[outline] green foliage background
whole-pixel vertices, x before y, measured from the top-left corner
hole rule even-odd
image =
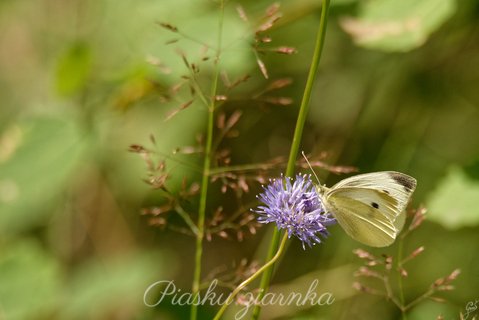
[[[144,162],[126,151],[134,143],[147,144],[152,133],[165,154],[176,148],[194,143],[196,134],[205,130],[206,110],[196,103],[169,121],[163,121],[179,102],[160,103],[159,95],[187,72],[174,48],[179,48],[193,59],[200,54],[201,44],[184,40],[168,46],[164,43],[174,37],[154,22],[171,22],[193,37],[207,43],[215,44],[218,9],[216,2],[195,0],[53,1],[2,0],[0,10],[0,319],[184,319],[189,308],[164,304],[155,309],[144,307],[142,299],[145,288],[156,280],[171,279],[185,291],[191,287],[194,238],[150,227],[140,213],[142,207],[160,202],[160,196],[141,181],[145,174]],[[405,243],[406,253],[423,244],[425,253],[409,264],[409,276],[405,281],[406,300],[412,300],[434,280],[461,268],[455,291],[443,294],[448,303],[427,302],[410,311],[409,319],[432,319],[442,313],[446,319],[458,319],[468,302],[479,299],[479,57],[479,4],[474,0],[368,0],[333,0],[326,46],[313,96],[302,149],[312,153],[329,152],[328,163],[355,166],[362,172],[393,170],[409,173],[419,181],[413,205],[423,204],[429,209],[427,222]],[[230,44],[222,57],[222,67],[233,78],[249,72],[253,78],[239,90],[243,99],[226,104],[226,111],[241,109],[240,136],[231,142],[233,164],[257,163],[288,153],[299,103],[307,74],[319,15],[320,1],[281,1],[283,17],[270,32],[274,44],[296,47],[298,54],[290,56],[268,55],[262,57],[272,78],[290,77],[295,82],[280,94],[294,99],[291,106],[274,106],[248,99],[267,85],[258,68],[247,38],[237,41],[248,29],[235,12],[236,2],[229,2],[225,13],[224,42]],[[332,291],[337,301],[331,306],[308,308],[265,308],[264,319],[397,319],[400,315],[393,305],[377,298],[352,291],[353,273],[360,263],[351,252],[358,246],[336,226],[325,244],[306,251],[294,240],[275,275],[273,291],[306,291],[312,279],[318,279],[320,291]],[[264,228],[242,242],[217,238],[205,244],[204,272],[260,255],[267,246],[269,232]],[[178,188],[184,174],[192,181],[199,173],[178,163],[168,162],[172,177],[170,188]],[[271,1],[240,1],[251,17],[260,16]],[[157,58],[172,70],[167,76],[145,60]],[[206,320],[215,310],[204,307],[199,310]],[[344,177],[329,175],[326,182],[329,186]],[[184,160],[201,165],[201,158],[185,156]],[[373,252],[394,254],[395,246]],[[221,202],[220,193],[209,199],[212,204]],[[208,81],[211,70],[206,69],[204,81]],[[247,196],[251,201],[258,187]]]

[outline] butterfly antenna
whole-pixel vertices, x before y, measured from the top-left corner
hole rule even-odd
[[[321,185],[321,183],[313,168],[307,158],[303,150],[301,153],[305,160],[308,165],[313,173],[313,174],[315,177],[319,185]]]

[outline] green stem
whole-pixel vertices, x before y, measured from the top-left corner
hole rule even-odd
[[[330,0],[324,0],[322,10],[321,18],[316,40],[316,44],[311,66],[309,73],[300,108],[295,129],[286,172],[286,176],[291,176],[294,174],[297,155],[298,154],[304,126],[309,109],[309,104],[314,82],[316,77],[322,51],[324,46],[327,22]]]
[[[302,134],[309,109],[309,103],[320,60],[321,54],[324,46],[327,22],[330,0],[323,0],[321,16],[318,32],[317,31],[316,43],[311,65],[308,76],[297,120],[292,143],[290,151],[288,163],[285,175],[290,176],[294,175],[295,169],[296,159],[299,151]],[[261,299],[268,289],[273,270],[273,267],[266,270],[262,277],[260,285],[260,292],[258,298]],[[270,244],[267,256],[267,260],[270,260],[278,245],[279,239],[279,231],[275,228]],[[252,319],[258,319],[261,308],[258,304],[253,311]]]
[[[404,312],[405,312],[413,307],[425,299],[429,298],[434,292],[434,290],[430,288],[430,289],[420,296],[418,297],[407,305],[405,306],[403,306]],[[405,319],[404,316],[403,319]]]
[[[208,115],[206,141],[203,170],[202,175],[200,200],[199,204],[197,228],[195,258],[195,265],[192,289],[192,293],[195,297],[195,302],[199,297],[199,293],[201,277],[201,267],[203,248],[203,242],[205,231],[205,219],[207,196],[211,164],[214,121],[214,114],[220,68],[219,62],[221,51],[224,14],[224,0],[220,0],[220,12],[218,36],[218,46],[215,61],[215,72],[211,89],[211,97],[208,106]],[[198,304],[196,303],[192,303],[191,307],[190,320],[197,320]]]
[[[178,204],[175,206],[175,210],[178,214],[184,221],[195,235],[198,233],[198,229],[197,227],[191,219],[189,214]]]
[[[215,316],[213,320],[219,320],[227,308],[229,304],[233,301],[234,297],[246,286],[250,283],[260,275],[266,270],[280,257],[284,250],[284,248],[288,238],[288,234],[285,233],[277,250],[274,256],[265,264],[252,275],[235,288],[231,294],[230,294],[225,302]]]

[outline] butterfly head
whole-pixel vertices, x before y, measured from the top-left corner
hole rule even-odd
[[[318,184],[317,186],[316,184],[316,189],[319,195],[322,196],[330,189],[328,188],[324,185]]]

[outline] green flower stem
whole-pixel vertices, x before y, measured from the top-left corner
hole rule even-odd
[[[324,46],[327,22],[330,0],[323,0],[321,16],[318,32],[317,31],[316,43],[311,65],[308,76],[300,108],[295,129],[285,176],[294,176],[296,160],[299,151],[302,134],[309,109],[309,103],[320,60],[321,54]],[[262,298],[268,289],[273,270],[273,265],[270,266],[264,273],[261,280],[258,299]],[[266,260],[270,260],[278,245],[280,232],[275,228],[270,244]],[[252,319],[258,319],[261,308],[258,304],[253,311]]]
[[[326,30],[330,0],[323,0],[321,18],[316,39],[316,44],[312,61],[299,112],[295,129],[286,172],[286,176],[292,176],[295,171],[295,167],[296,159],[298,154],[304,126],[309,109],[309,104],[315,78],[316,78],[318,68],[325,41]]]
[[[233,301],[234,298],[241,290],[255,279],[271,266],[282,254],[284,250],[288,237],[288,233],[285,233],[277,250],[274,256],[265,264],[252,275],[247,279],[237,286],[229,296],[225,302],[215,316],[213,320],[219,320],[227,308],[229,304]]]
[[[198,229],[196,225],[194,223],[189,214],[178,204],[176,204],[174,209],[180,216],[184,221],[190,228],[192,232],[196,235],[198,233]]]
[[[205,218],[208,188],[211,166],[212,150],[215,106],[220,68],[220,58],[222,42],[222,37],[224,14],[224,0],[220,0],[220,11],[218,35],[216,57],[214,62],[215,64],[215,72],[211,88],[211,94],[210,101],[207,107],[208,117],[207,124],[206,143],[204,155],[204,161],[202,175],[200,200],[199,205],[197,226],[194,274],[192,288],[192,293],[195,297],[195,302],[199,295],[201,276],[201,267],[203,248],[203,241],[205,233]],[[191,307],[190,320],[197,320],[198,305],[197,303],[192,303]]]

